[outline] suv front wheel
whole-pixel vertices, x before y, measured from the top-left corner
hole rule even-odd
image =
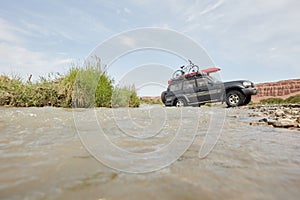
[[[243,105],[244,99],[245,99],[245,95],[241,93],[242,92],[235,90],[231,90],[233,91],[229,91],[226,95],[226,102],[229,108],[230,107],[234,107],[238,106]]]
[[[184,99],[180,98],[176,100],[175,105],[177,107],[182,107],[187,105],[186,101]]]
[[[244,105],[246,105],[250,103],[251,101],[251,96],[247,96],[246,95],[245,100],[243,104]]]

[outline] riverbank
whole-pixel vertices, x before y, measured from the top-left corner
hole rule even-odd
[[[72,67],[66,75],[57,74],[46,77],[41,77],[37,82],[31,82],[31,76],[26,82],[17,76],[13,77],[10,77],[6,75],[0,75],[0,106],[27,107],[42,107],[46,106],[61,107],[138,107],[140,104],[140,100],[136,93],[134,86],[121,87],[113,86],[113,79],[106,74],[105,67],[102,67],[100,63],[96,63],[96,64],[83,67],[77,66]]]
[[[295,129],[300,131],[300,104],[286,104],[284,105],[251,105],[243,107],[242,109],[248,109],[252,112],[249,113],[249,117],[259,118],[256,122],[251,122],[250,125],[257,126],[261,125],[265,126],[269,126],[277,128],[280,128]]]

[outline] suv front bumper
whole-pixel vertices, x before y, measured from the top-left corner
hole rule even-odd
[[[258,93],[259,89],[257,88],[245,88],[243,90],[242,88],[242,92],[247,96],[250,95],[256,95]]]

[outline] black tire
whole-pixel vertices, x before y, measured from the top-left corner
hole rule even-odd
[[[187,104],[186,100],[182,98],[178,98],[175,102],[175,106],[178,107],[182,107],[187,106]]]
[[[197,104],[193,104],[192,107],[200,107],[206,104],[204,103],[199,103]]]
[[[246,96],[244,101],[243,105],[245,105],[249,104],[251,100],[251,96]]]
[[[191,68],[190,67],[189,73],[196,72],[200,71],[199,70],[199,67],[195,65]]]
[[[184,72],[181,70],[177,70],[173,73],[172,78],[174,79],[178,78],[183,75],[184,75]]]
[[[228,106],[229,107],[234,107],[243,105],[243,104],[245,100],[245,95],[243,94],[239,91],[235,90],[233,90],[229,91],[226,95],[226,103]]]
[[[162,92],[161,95],[161,100],[165,105],[166,99],[165,95],[166,97],[166,92]]]

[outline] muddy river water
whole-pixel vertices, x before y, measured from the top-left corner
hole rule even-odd
[[[265,126],[249,126],[249,122],[258,119],[248,118],[249,110],[243,109],[211,108],[206,107],[196,108],[165,108],[158,106],[146,106],[136,109],[67,109],[46,107],[42,108],[0,108],[0,199],[131,199],[275,199],[300,199],[300,132],[296,130],[277,129]],[[100,126],[106,137],[98,137],[96,133]],[[126,150],[127,154],[119,153],[120,149]],[[113,145],[108,147],[107,141]],[[117,146],[119,149],[110,149]]]

